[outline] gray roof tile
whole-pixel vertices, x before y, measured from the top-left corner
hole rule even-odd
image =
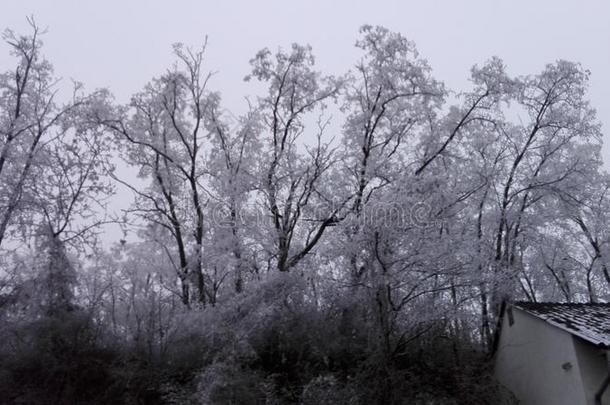
[[[600,347],[610,348],[610,303],[546,303],[516,302],[513,305],[553,325]]]

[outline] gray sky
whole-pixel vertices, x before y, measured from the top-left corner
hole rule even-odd
[[[359,55],[353,46],[359,26],[365,23],[382,25],[402,33],[416,43],[421,54],[429,60],[437,79],[443,80],[449,88],[460,90],[468,88],[467,80],[470,67],[495,55],[502,57],[513,74],[538,73],[545,64],[561,58],[580,62],[592,72],[590,98],[606,131],[610,129],[610,8],[609,1],[518,0],[506,1],[380,1],[286,1],[149,1],[107,0],[103,1],[67,0],[3,0],[0,10],[0,28],[10,27],[23,32],[27,31],[25,16],[33,14],[40,25],[49,27],[44,50],[59,75],[84,82],[88,88],[109,87],[119,101],[127,101],[130,94],[140,89],[151,77],[164,71],[172,62],[171,44],[178,41],[195,46],[201,45],[206,34],[209,39],[207,68],[218,72],[211,84],[213,88],[221,91],[227,108],[239,113],[245,109],[244,95],[252,92],[252,86],[242,81],[249,69],[248,60],[262,47],[288,46],[293,42],[309,43],[313,46],[319,68],[330,73],[341,74],[350,67]],[[0,45],[0,71],[13,66],[7,55],[6,46]],[[610,161],[610,144],[605,149],[606,161]]]

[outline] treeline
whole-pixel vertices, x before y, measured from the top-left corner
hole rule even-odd
[[[107,89],[88,92],[78,82],[68,96],[43,54],[40,29],[31,21],[31,32],[23,36],[8,30],[3,34],[16,63],[0,77],[0,399],[7,404],[197,403],[206,404],[460,404],[497,403],[499,389],[491,376],[490,358],[500,307],[508,300],[597,302],[608,299],[610,276],[608,269],[609,179],[601,163],[601,127],[586,97],[589,73],[576,63],[558,60],[534,75],[511,77],[498,57],[471,69],[471,89],[453,92],[433,78],[431,68],[407,38],[381,27],[362,26],[356,44],[361,56],[350,71],[337,78],[316,70],[311,48],[295,44],[290,49],[262,50],[252,58],[249,79],[266,90],[249,100],[248,112],[237,117],[225,109],[204,64],[205,50],[175,45],[176,64],[151,81],[124,106],[116,103]],[[135,196],[131,208],[118,216],[106,208],[116,192]],[[110,245],[103,233],[104,224],[119,224],[127,237]],[[139,180],[116,168],[119,164],[137,172]]]

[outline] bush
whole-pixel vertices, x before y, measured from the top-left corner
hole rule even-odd
[[[342,384],[336,376],[330,374],[328,375],[320,376],[313,379],[304,386],[300,404],[303,405],[355,405],[361,403],[359,397],[356,386],[352,383]]]
[[[1,360],[3,377],[0,381],[0,395],[7,403],[50,404],[100,404],[119,400],[124,389],[122,382],[113,376],[113,367],[118,360],[118,353],[110,347],[104,346],[96,335],[94,325],[85,313],[77,311],[59,313],[32,321],[13,324],[6,335],[11,339],[5,339],[1,347]]]
[[[425,333],[398,325],[419,338],[409,339],[393,353],[386,355],[377,346],[371,316],[361,296],[339,297],[318,301],[310,297],[302,277],[290,274],[279,274],[216,307],[175,313],[170,327],[158,337],[144,335],[142,339],[131,339],[129,334],[114,336],[101,333],[101,327],[86,313],[77,309],[45,314],[32,321],[5,321],[0,342],[0,397],[8,404],[171,404],[238,405],[322,405],[475,404],[497,404],[497,391],[486,357],[469,341],[449,334],[443,322],[432,323],[424,328]]]

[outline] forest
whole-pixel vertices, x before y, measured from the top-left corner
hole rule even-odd
[[[496,404],[500,388],[492,377],[493,351],[501,308],[509,301],[604,302],[610,297],[610,178],[601,162],[602,128],[587,97],[590,72],[577,63],[560,59],[529,75],[513,76],[497,56],[471,69],[468,89],[450,89],[434,77],[432,68],[410,40],[383,27],[363,25],[354,38],[360,56],[340,77],[318,71],[311,46],[296,44],[287,49],[265,49],[243,58],[250,66],[246,113],[236,115],[226,108],[207,65],[206,47],[173,46],[175,61],[123,104],[117,103],[109,89],[88,90],[85,84],[63,80],[44,56],[44,31],[31,19],[29,32],[3,31],[14,65],[0,67],[0,404],[176,404],[241,405]],[[110,208],[117,197],[131,201],[130,208],[118,212]],[[109,238],[108,226],[118,228],[123,238]]]

